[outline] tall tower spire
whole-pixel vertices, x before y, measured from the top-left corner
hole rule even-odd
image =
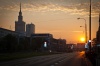
[[[20,4],[20,11],[19,12],[18,21],[21,21],[19,22],[23,21],[23,18],[21,10],[21,2]]]
[[[20,4],[20,13],[21,11],[21,2]]]
[[[19,3],[19,10],[18,21],[15,21],[15,31],[19,33],[21,33],[22,36],[22,34],[25,35],[25,21],[24,23],[23,18],[21,8],[21,3]]]

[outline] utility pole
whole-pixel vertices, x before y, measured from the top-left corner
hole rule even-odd
[[[89,50],[91,53],[91,0],[90,1],[90,6],[89,17]]]

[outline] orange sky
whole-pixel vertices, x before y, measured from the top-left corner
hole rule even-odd
[[[14,29],[15,25],[15,19],[17,22],[18,18],[19,9],[20,1],[22,4],[22,10],[23,20],[27,23],[25,24],[31,23],[31,22],[35,24],[36,28],[35,30],[37,30],[34,32],[39,33],[49,33],[53,34],[54,38],[59,38],[66,39],[68,43],[75,43],[80,42],[80,38],[83,37],[84,37],[84,30],[86,30],[82,27],[79,26],[84,26],[84,20],[81,19],[79,20],[76,19],[79,17],[86,19],[87,25],[88,28],[89,19],[88,14],[89,16],[89,1],[85,0],[84,1],[82,0],[23,0],[25,1],[21,0],[12,0],[14,1],[10,0],[9,1],[7,0],[0,0],[1,1],[0,4],[0,27],[12,30],[16,30]],[[100,9],[100,1],[98,0],[94,0],[96,1],[92,1],[92,38],[95,38],[96,36],[96,32],[98,29],[99,24],[98,21]]]

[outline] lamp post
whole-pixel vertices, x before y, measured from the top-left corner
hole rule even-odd
[[[85,43],[87,43],[87,27],[86,20],[83,18],[76,18],[79,19],[84,19],[85,21],[85,40],[86,38]],[[82,27],[81,25],[80,27]]]

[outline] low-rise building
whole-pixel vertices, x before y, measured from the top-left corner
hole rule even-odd
[[[22,33],[21,33],[10,30],[4,28],[0,28],[0,38],[5,36],[9,34],[16,36],[26,36]]]
[[[48,33],[39,33],[37,34],[32,34],[31,37],[31,45],[35,48],[32,48],[36,51],[50,51],[51,53],[52,49],[51,48],[53,35]]]

